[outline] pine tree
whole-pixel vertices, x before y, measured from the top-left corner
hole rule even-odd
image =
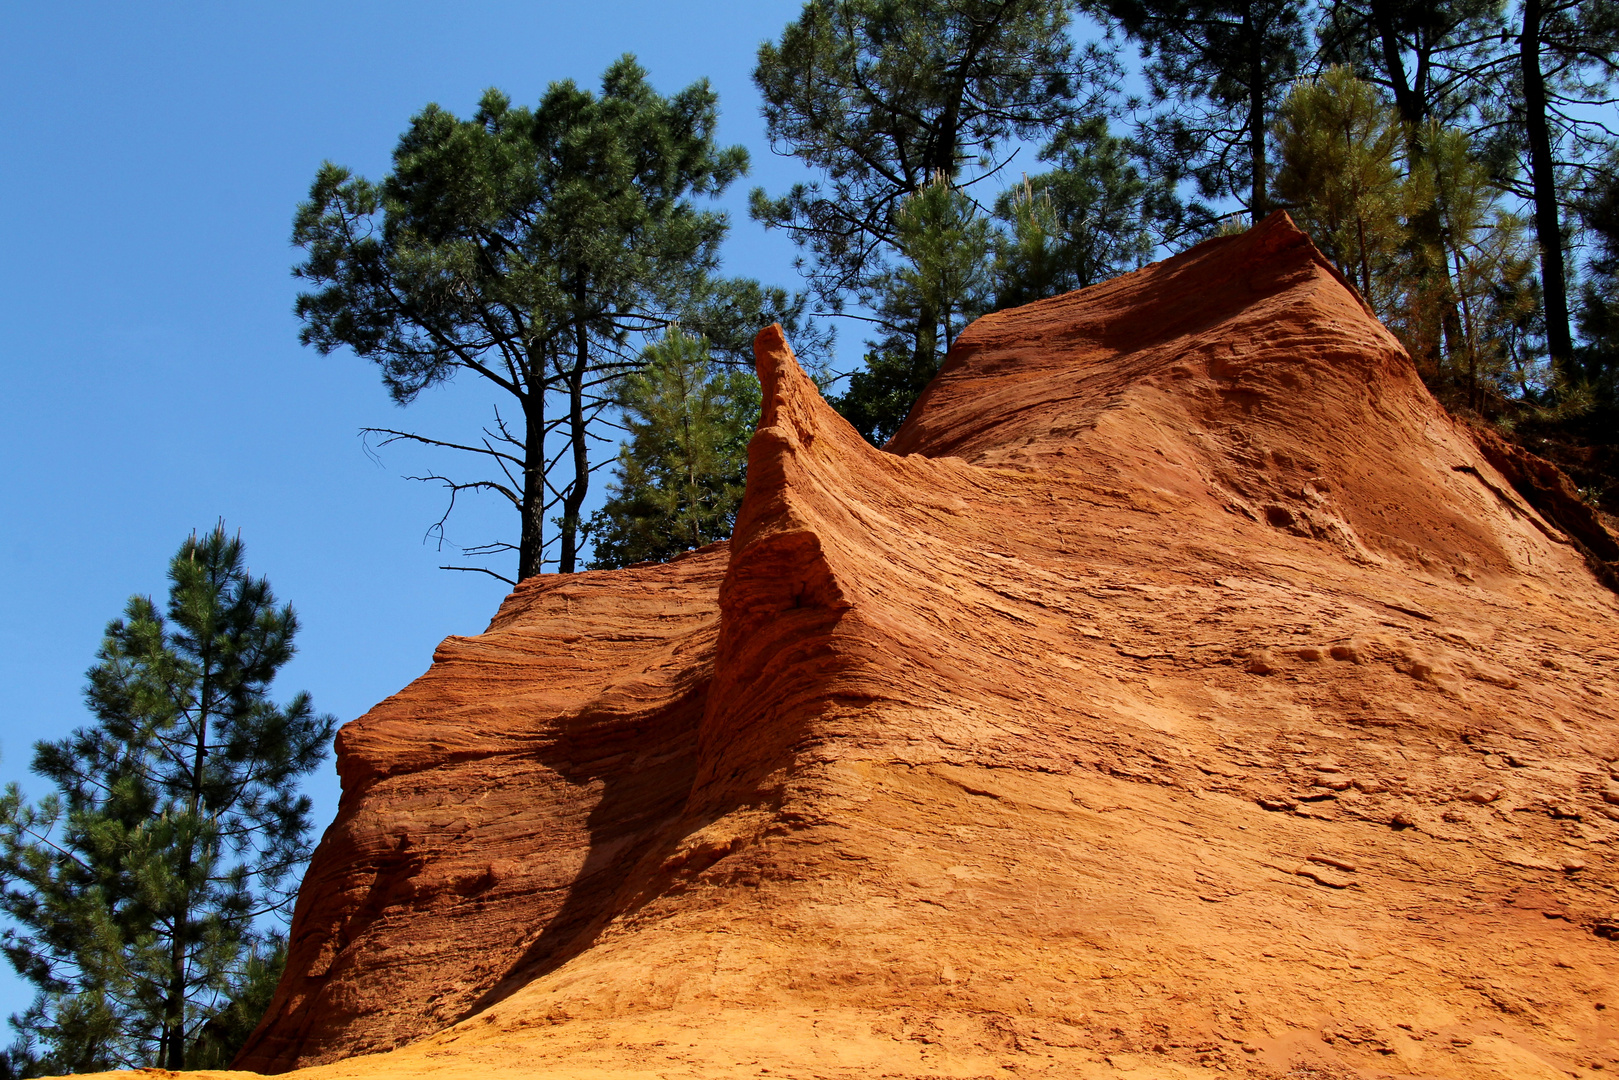
[[[1460,330],[1446,353],[1448,382],[1459,391],[1468,407],[1478,409],[1483,382],[1502,381],[1513,358],[1508,352],[1506,327],[1523,322],[1540,299],[1532,280],[1533,263],[1524,220],[1500,206],[1501,193],[1487,164],[1473,152],[1472,141],[1465,132],[1433,126],[1424,137],[1426,151],[1413,180],[1431,186],[1441,225],[1441,245],[1435,255],[1446,263],[1449,292],[1441,304],[1458,312]],[[1523,363],[1516,364],[1520,383],[1524,380]],[[1556,377],[1549,370],[1542,377]]]
[[[452,494],[478,490],[506,500],[517,513],[516,543],[504,541],[462,549],[474,555],[516,552],[515,581],[543,572],[547,565],[572,573],[579,557],[581,516],[594,468],[590,451],[617,377],[639,365],[637,341],[679,319],[694,323],[748,301],[747,336],[772,320],[791,326],[800,310],[782,291],[713,280],[728,219],[696,201],[719,194],[748,167],[744,148],[716,144],[717,98],[704,80],[668,97],[656,93],[634,57],[624,56],[605,71],[599,94],[565,80],[552,84],[536,108],[516,107],[499,91],[487,91],[473,117],[463,120],[434,104],[416,116],[395,149],[393,174],[375,184],[330,163],[323,166],[295,219],[294,242],[309,254],[294,274],[314,287],[296,301],[303,341],[326,353],[345,346],[378,364],[390,393],[400,405],[462,372],[481,380],[511,407],[478,437],[453,442],[390,429],[376,434],[475,455],[487,470],[476,480],[435,476]],[[455,567],[513,582],[513,578],[483,567]],[[744,335],[712,335],[715,344]]]
[[[1614,418],[1619,412],[1619,152],[1607,163],[1607,173],[1594,186],[1581,208],[1582,221],[1592,241],[1592,252],[1581,296],[1579,327],[1586,342],[1577,355],[1576,378],[1592,388],[1604,409],[1608,427],[1603,441],[1615,441]]]
[[[1434,129],[1460,129],[1471,137],[1474,153],[1490,162],[1494,183],[1526,201],[1539,253],[1541,308],[1537,317],[1559,384],[1574,385],[1567,369],[1574,350],[1569,297],[1576,292],[1568,233],[1579,220],[1572,213],[1615,134],[1605,109],[1613,103],[1610,89],[1619,71],[1619,12],[1609,0],[1517,0],[1508,6],[1492,0],[1334,0],[1322,32],[1326,50],[1390,92],[1408,133],[1408,157],[1416,164],[1426,155],[1425,132]],[[1435,205],[1413,216],[1411,260],[1418,273],[1436,279],[1432,288],[1443,293],[1451,266],[1419,262],[1442,243],[1439,206]],[[1437,342],[1442,337],[1450,354],[1466,350],[1462,312],[1446,309],[1443,328],[1426,329],[1422,337]]]
[[[764,113],[770,140],[824,176],[773,199],[758,189],[752,195],[752,214],[771,228],[784,228],[810,257],[805,269],[818,296],[837,307],[879,272],[896,245],[894,213],[903,201],[941,174],[958,185],[969,165],[993,173],[1023,139],[1042,137],[1066,119],[1095,109],[1079,100],[1112,70],[1109,56],[1093,51],[1076,58],[1066,34],[1069,4],[1045,0],[812,0],[776,43],[762,44],[754,78],[765,100]]]
[[[1522,330],[1536,303],[1523,221],[1500,206],[1501,192],[1465,132],[1429,120],[1413,138],[1374,86],[1335,66],[1316,80],[1297,85],[1280,107],[1275,133],[1280,162],[1276,191],[1291,203],[1295,217],[1408,348],[1432,390],[1478,409],[1481,393],[1493,384],[1505,390],[1516,380],[1520,393],[1542,376],[1524,350]]]
[[[674,327],[645,351],[645,367],[623,378],[618,397],[629,439],[620,450],[607,504],[592,517],[587,531],[594,544],[592,569],[607,569],[666,559],[730,536],[743,494],[749,442],[760,414],[760,388],[753,373],[714,364],[705,340]]]
[[[1615,133],[1603,111],[1613,105],[1610,89],[1619,73],[1619,11],[1610,0],[1519,0],[1516,67],[1510,78],[1512,108],[1525,152],[1527,181],[1522,190],[1530,202],[1540,262],[1547,344],[1552,363],[1565,378],[1573,374],[1574,349],[1569,305],[1570,281],[1564,232],[1574,173],[1586,171],[1594,158],[1610,150]]]
[[[1502,35],[1501,5],[1494,0],[1333,0],[1319,32],[1326,53],[1387,94],[1400,120],[1405,142],[1403,155],[1408,172],[1432,168],[1424,135],[1432,130],[1457,129],[1476,134],[1481,124],[1480,105],[1488,94],[1494,44]],[[1440,256],[1444,243],[1441,207],[1432,202],[1408,209],[1400,256],[1410,282],[1420,282],[1430,297],[1451,297],[1450,262]],[[1421,308],[1432,325],[1412,328],[1413,358],[1427,372],[1439,372],[1447,349],[1453,353],[1465,350],[1461,311],[1454,304],[1430,303]],[[1424,190],[1413,186],[1407,193],[1414,197]]]
[[[990,222],[966,193],[955,187],[943,173],[903,201],[894,218],[895,244],[903,258],[875,281],[872,302],[891,331],[868,352],[865,371],[852,373],[846,392],[833,404],[872,444],[881,445],[899,429],[915,400],[937,372],[945,352],[965,324],[988,308],[992,283],[992,232]]]
[[[1436,122],[1446,127],[1466,127],[1476,118],[1481,99],[1489,92],[1487,71],[1495,45],[1504,29],[1499,0],[1334,0],[1326,6],[1318,33],[1328,60],[1350,67],[1356,74],[1387,93],[1406,128],[1408,157],[1421,157],[1419,139],[1425,125]]]
[[[1092,285],[1146,265],[1165,233],[1176,231],[1182,208],[1171,181],[1152,173],[1139,145],[1110,133],[1105,119],[1097,117],[1064,125],[1040,156],[1055,168],[1029,178],[997,199],[995,214],[1006,229],[995,241],[996,308],[1015,306]]]
[[[1299,83],[1282,103],[1274,128],[1279,161],[1275,193],[1288,204],[1297,223],[1356,286],[1375,312],[1388,316],[1405,269],[1402,253],[1410,207],[1403,169],[1404,128],[1373,86],[1355,77],[1349,68],[1333,66],[1318,79]]]
[[[1142,127],[1142,138],[1153,147],[1157,169],[1166,177],[1194,179],[1205,199],[1237,199],[1255,224],[1272,210],[1271,171],[1267,134],[1278,103],[1307,63],[1305,0],[1087,0],[1085,7],[1104,15],[1139,45],[1155,112]]]
[[[267,582],[247,572],[241,542],[218,529],[185,542],[170,565],[167,613],[143,595],[130,599],[123,618],[110,623],[85,695],[96,722],[61,741],[37,743],[32,769],[56,789],[34,806],[13,783],[0,802],[0,908],[16,925],[3,933],[4,951],[18,972],[38,989],[32,1008],[12,1021],[21,1034],[20,1053],[51,1073],[152,1066],[179,1069],[196,1065],[207,1024],[245,1036],[258,1017],[235,1015],[264,1004],[279,960],[280,932],[265,925],[288,913],[297,869],[310,856],[310,800],[295,791],[296,781],[324,760],[336,721],[314,713],[307,693],[278,706],[268,696],[275,674],[292,656],[297,620],[290,606],[277,607]],[[216,1064],[235,1049],[216,1039],[201,1057]]]
[[[755,189],[750,212],[768,227],[784,229],[805,254],[798,262],[815,294],[835,313],[855,299],[875,317],[876,337],[868,342],[868,371],[853,375],[845,412],[871,439],[895,428],[939,363],[948,337],[944,313],[928,307],[927,290],[898,296],[907,266],[900,213],[910,199],[941,177],[952,189],[969,189],[1004,166],[1022,140],[1042,140],[1067,119],[1096,113],[1115,73],[1111,51],[1094,47],[1077,52],[1067,34],[1071,4],[1049,0],[811,0],[777,42],[761,45],[754,79],[762,94],[768,135],[778,151],[796,156],[820,175],[773,198]]]

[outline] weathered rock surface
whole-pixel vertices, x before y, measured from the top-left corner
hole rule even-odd
[[[723,546],[667,564],[621,574],[533,578],[513,592],[483,636],[446,639],[425,676],[339,732],[337,747],[344,799],[301,888],[286,981],[274,1018],[243,1063],[261,1069],[384,1049],[454,1023],[507,991],[503,980],[557,959],[607,905],[642,851],[682,808],[693,774],[697,731],[712,665],[718,617],[714,598],[726,564]]]
[[[240,1067],[315,1076],[1196,1076],[1584,1076],[1619,1067],[1619,604],[1586,563],[1601,537],[1570,541],[1426,394],[1405,355],[1283,215],[1260,227],[1085,291],[984,318],[969,329],[887,453],[871,449],[822,402],[774,329],[757,343],[766,404],[734,540],[667,564],[524,583],[481,637],[447,640],[426,675],[340,734],[343,804],[300,893],[287,977]]]

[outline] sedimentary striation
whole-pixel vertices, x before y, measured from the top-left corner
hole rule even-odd
[[[775,328],[756,343],[765,404],[734,539],[663,565],[529,580],[512,592],[485,635],[446,640],[424,677],[344,729],[337,744],[344,795],[298,898],[287,977],[238,1067],[335,1076],[1197,1076],[1568,1076],[1619,1067],[1619,603],[1601,581],[1612,535],[1555,498],[1558,479],[1452,421],[1424,390],[1404,352],[1284,215],[1103,285],[976,321],[886,451],[870,448],[822,401]]]

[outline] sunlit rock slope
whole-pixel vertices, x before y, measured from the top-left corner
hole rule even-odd
[[[887,452],[871,449],[822,401],[774,327],[756,343],[765,404],[735,538],[664,565],[525,581],[482,636],[446,640],[425,676],[342,731],[338,745],[344,799],[303,883],[286,979],[238,1067],[319,1077],[1018,1077],[1361,1076],[1556,1077],[1619,1069],[1619,605],[1599,580],[1602,537],[1547,518],[1428,395],[1398,345],[1283,214],[1263,225],[1085,291],[986,317],[971,326]]]

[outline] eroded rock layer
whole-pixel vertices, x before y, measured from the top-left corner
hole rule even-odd
[[[665,565],[621,573],[534,578],[513,591],[483,636],[446,639],[425,676],[340,731],[336,747],[344,797],[302,886],[291,935],[288,968],[269,1022],[242,1055],[239,1067],[266,1071],[386,1049],[451,1025],[511,989],[508,981],[569,954],[617,890],[651,840],[681,809],[690,787],[717,626],[715,595],[727,558],[723,544]]]
[[[288,976],[242,1065],[322,1076],[516,1074],[550,1076],[1196,1076],[1212,1066],[1251,1076],[1564,1076],[1619,1065],[1619,679],[1619,608],[1565,532],[1534,509],[1428,396],[1401,350],[1283,215],[1262,226],[1086,291],[987,317],[971,326],[887,453],[870,448],[824,404],[775,329],[757,342],[766,411],[750,451],[748,492],[732,543],[663,566],[524,583],[484,636],[447,641],[428,674],[340,736],[344,801],[301,893]]]

